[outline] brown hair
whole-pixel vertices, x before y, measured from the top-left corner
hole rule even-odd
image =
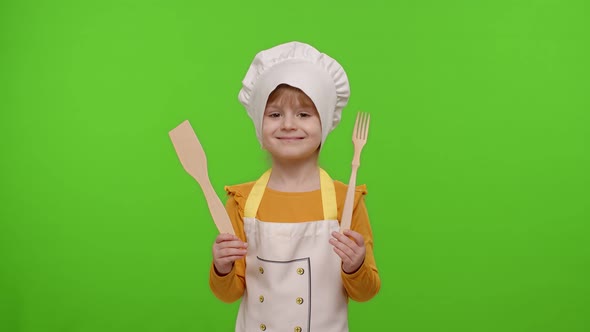
[[[274,103],[296,103],[300,105],[305,107],[310,106],[317,110],[313,102],[310,97],[305,94],[301,89],[285,84],[279,84],[272,92],[269,96],[267,100],[267,105]]]

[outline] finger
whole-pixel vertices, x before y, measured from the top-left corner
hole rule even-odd
[[[336,239],[341,243],[345,245],[353,251],[353,252],[357,253],[364,247],[360,247],[356,242],[356,240],[352,239],[345,235],[338,232],[334,232],[333,234]],[[341,249],[345,250],[344,248]]]
[[[223,255],[225,256],[230,255],[234,253],[237,255],[243,255],[247,253],[247,250],[244,248],[237,248],[231,247],[229,248],[222,248],[217,250],[217,251],[219,255]]]
[[[224,258],[219,260],[219,261],[224,262],[235,262],[235,261],[243,258],[245,257],[241,255],[238,255],[234,256],[230,256],[224,257]]]
[[[351,273],[359,269],[360,264],[359,263],[352,260],[343,252],[337,248],[334,248],[334,250],[338,255],[341,259],[342,263],[342,270],[347,273]]]
[[[365,246],[364,245],[364,237],[359,233],[355,231],[351,230],[345,230],[344,233],[344,235],[348,236],[350,239],[350,236],[359,247]]]
[[[332,236],[340,242],[351,248],[355,246],[356,244],[354,241],[347,236],[338,232],[332,232]]]
[[[248,244],[239,240],[234,240],[232,241],[226,241],[218,243],[215,243],[214,247],[219,248],[217,249],[233,248],[237,248],[244,249],[248,247]]]
[[[340,249],[337,247],[333,247],[334,252],[339,256],[343,264],[347,265],[351,263],[351,261],[352,261],[350,257]]]
[[[338,248],[334,246],[334,250],[336,253],[340,258],[342,262],[342,270],[347,273],[352,273],[358,270],[362,264],[364,260],[363,258],[359,257],[350,257],[344,252]]]
[[[214,258],[220,260],[225,260],[229,258],[230,257],[243,257],[247,254],[247,250],[243,249],[228,248],[226,249],[219,250],[214,253]]]
[[[334,248],[338,250],[337,253],[341,252],[340,253],[339,256],[344,260],[348,260],[352,261],[355,255],[355,252],[350,247],[334,238],[332,238],[331,240],[330,238],[330,243]]]
[[[238,240],[240,239],[236,236],[231,234],[226,233],[222,233],[217,236],[215,241],[216,243],[220,243],[226,241],[231,241]]]

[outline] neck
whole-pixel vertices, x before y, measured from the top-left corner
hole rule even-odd
[[[304,161],[279,162],[273,159],[273,166],[271,176],[269,180],[268,187],[274,190],[288,192],[303,192],[316,190],[320,189],[319,169],[317,163],[317,158],[311,158]]]

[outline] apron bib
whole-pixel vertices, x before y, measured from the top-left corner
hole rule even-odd
[[[333,181],[325,171],[320,168],[320,178],[324,220],[298,223],[281,223],[260,221],[255,218],[257,210],[269,179],[271,170],[267,171],[255,184],[247,200],[244,212],[244,227],[248,248],[246,259],[246,288],[240,305],[235,331],[300,332],[348,332],[347,311],[347,295],[341,281],[341,261],[329,243],[332,231],[339,231],[335,190]]]

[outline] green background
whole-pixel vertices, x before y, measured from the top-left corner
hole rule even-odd
[[[356,111],[372,113],[371,133],[363,154],[357,182],[368,184],[367,203],[374,232],[376,256],[383,289],[371,302],[350,304],[351,331],[590,331],[590,175],[590,102],[590,5],[586,0],[520,1],[285,1],[41,1],[13,0],[0,3],[0,144],[1,148],[0,231],[0,332],[65,331],[232,331],[238,304],[222,304],[209,291],[208,275],[215,230],[199,185],[180,167],[167,132],[189,118],[207,153],[212,183],[222,198],[224,185],[254,180],[269,164],[254,135],[253,126],[237,99],[241,81],[256,52],[292,40],[307,42],[337,59],[347,70],[353,91],[341,124],[329,137],[320,157],[323,167],[335,178],[347,183],[352,155],[351,133]]]

